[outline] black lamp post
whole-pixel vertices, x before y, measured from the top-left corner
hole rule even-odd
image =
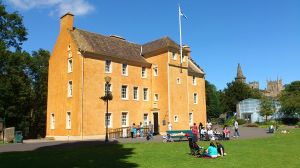
[[[105,86],[106,90],[105,92],[106,108],[106,115],[105,119],[106,131],[105,139],[105,143],[108,143],[108,109],[109,93],[109,84],[111,80],[111,77],[110,76],[106,76],[105,79],[105,83],[106,81]]]

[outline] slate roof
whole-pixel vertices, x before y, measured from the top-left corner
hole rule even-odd
[[[76,28],[71,31],[72,36],[80,50],[97,55],[103,55],[118,58],[124,60],[136,62],[143,64],[151,65],[151,63],[147,62],[143,55],[144,54],[150,53],[157,50],[168,47],[179,48],[179,45],[167,36],[145,44],[141,45],[129,42],[123,39],[119,39],[119,38],[102,35],[90,32]],[[189,60],[193,63],[189,63],[188,69],[190,73],[204,74],[203,70],[192,60]]]

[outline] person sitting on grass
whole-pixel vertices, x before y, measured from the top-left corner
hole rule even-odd
[[[208,149],[205,150],[204,156],[206,157],[213,158],[217,158],[218,154],[217,149],[213,142],[210,142],[210,145],[209,145]]]
[[[222,157],[226,155],[224,147],[220,142],[216,142],[218,154],[219,157],[219,155],[222,156]]]

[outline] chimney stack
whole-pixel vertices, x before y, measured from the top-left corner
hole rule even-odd
[[[69,12],[67,13],[62,16],[61,15],[60,22],[60,32],[67,30],[71,30],[73,29],[73,25],[74,15],[71,13]]]

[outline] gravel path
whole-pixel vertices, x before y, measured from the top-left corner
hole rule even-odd
[[[99,144],[104,144],[104,142],[102,141],[60,141],[38,140],[24,140],[24,144],[6,144],[4,145],[0,144],[0,153],[6,152],[21,151],[28,151],[44,149],[53,148],[72,148],[82,146],[91,146]],[[239,130],[240,134],[240,138],[230,138],[233,139],[247,139],[272,136],[274,134],[268,134],[266,129],[262,128],[240,127]],[[161,135],[157,135],[159,136],[154,136],[154,138],[153,139],[148,141],[144,138],[136,138],[130,139],[132,138],[111,139],[109,143],[139,143],[146,142],[144,143],[158,142],[162,142],[163,139]],[[233,132],[234,132],[231,127],[231,136],[233,136]]]

